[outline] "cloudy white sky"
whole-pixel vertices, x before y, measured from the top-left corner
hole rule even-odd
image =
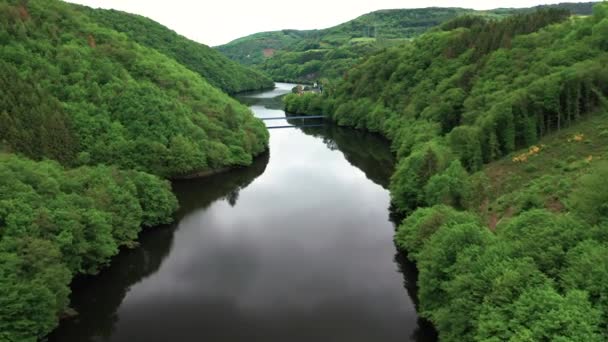
[[[484,1],[472,0],[413,0],[407,1],[399,0],[254,0],[96,0],[68,0],[68,1],[93,7],[112,8],[142,15],[155,20],[189,38],[211,46],[223,44],[240,37],[258,32],[285,29],[309,29],[330,27],[375,10],[393,8],[416,8],[433,6],[446,7],[461,7],[479,9],[488,9],[500,7],[528,7],[540,4],[558,3],[566,0],[549,1],[545,0],[488,0]]]

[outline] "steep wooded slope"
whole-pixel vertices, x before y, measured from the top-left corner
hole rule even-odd
[[[201,75],[211,84],[230,94],[246,91],[264,89],[274,87],[271,79],[260,72],[242,65],[229,59],[215,49],[188,39],[180,35],[166,27],[150,19],[137,15],[114,10],[92,9],[80,6],[79,10],[101,25],[126,34],[131,39],[142,45],[156,50],[172,58]]]
[[[217,48],[229,57],[241,63],[254,66],[267,73],[277,81],[309,82],[325,78],[341,78],[346,70],[360,61],[361,57],[390,46],[401,44],[447,21],[466,14],[482,15],[491,18],[503,18],[510,14],[531,12],[536,8],[515,9],[498,9],[487,11],[480,11],[458,8],[430,8],[417,9],[396,9],[375,11],[334,27],[320,30],[287,30],[259,33],[239,39]],[[591,15],[592,3],[565,3],[540,7],[559,8],[568,10],[577,15]]]
[[[248,109],[205,81],[200,75],[155,50],[140,45],[123,34],[101,26],[71,5],[57,1],[33,0],[24,5],[20,0],[0,3],[0,83],[3,91],[0,95],[0,142],[6,151],[19,152],[36,159],[46,157],[59,160],[68,165],[78,165],[104,163],[146,171],[164,176],[174,176],[230,166],[251,164],[252,157],[265,149],[268,135],[261,121],[255,119]]]

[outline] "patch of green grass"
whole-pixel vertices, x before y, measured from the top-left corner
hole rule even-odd
[[[376,41],[376,38],[372,37],[358,37],[357,38],[353,38],[349,41],[352,43],[363,42],[372,42]]]
[[[510,216],[527,209],[541,207],[557,211],[567,210],[566,198],[575,187],[579,178],[592,171],[599,161],[608,158],[608,115],[600,113],[591,116],[570,127],[551,134],[542,139],[537,145],[542,147],[539,153],[531,157],[525,162],[516,163],[512,161],[512,157],[525,153],[528,149],[514,152],[511,156],[487,165],[482,172],[486,174],[490,182],[488,194],[487,212],[481,213],[488,216],[494,215],[500,217]],[[577,135],[581,135],[583,139],[578,141],[573,138]]]

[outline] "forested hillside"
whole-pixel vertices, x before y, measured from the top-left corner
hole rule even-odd
[[[123,247],[134,247],[140,229],[170,222],[178,204],[168,182],[157,176],[171,177],[252,163],[253,157],[266,149],[268,134],[264,126],[248,109],[208,83],[202,76],[156,50],[140,45],[126,35],[99,24],[73,5],[54,0],[0,1],[0,156],[0,341],[37,341],[50,332],[67,310],[71,279],[79,274],[96,274]]]
[[[0,83],[3,90],[0,96],[0,141],[6,151],[19,152],[35,159],[47,157],[59,160],[68,165],[107,163],[166,176],[173,176],[229,166],[251,164],[252,157],[265,149],[268,136],[263,124],[252,116],[247,108],[207,83],[201,76],[155,50],[141,46],[123,34],[98,25],[71,5],[59,2],[38,0],[22,5],[20,0],[0,3],[0,42]]]
[[[0,341],[37,341],[53,329],[69,303],[70,284],[72,277],[78,274],[95,274],[111,260],[120,247],[133,245],[142,226],[149,227],[170,222],[177,203],[168,183],[148,174],[135,171],[121,171],[116,168],[103,166],[67,169],[52,161],[35,162],[24,158],[0,153]]]
[[[343,72],[356,63],[360,57],[382,48],[403,42],[422,33],[430,28],[457,16],[472,11],[458,8],[430,8],[426,9],[400,10],[386,10],[369,13],[346,23],[328,29],[303,31],[289,30],[261,33],[239,39],[217,48],[232,60],[256,67],[270,75],[275,81],[300,81],[309,82],[322,78],[333,78],[342,76]]]
[[[595,6],[593,17],[580,18],[556,9],[512,16],[499,21],[477,16],[462,16],[408,44],[377,53],[347,72],[344,78],[327,86],[324,95],[288,95],[285,107],[293,112],[329,115],[336,123],[382,133],[391,139],[399,162],[389,187],[395,208],[406,217],[396,233],[396,243],[418,265],[420,311],[436,325],[442,340],[604,341],[608,336],[607,278],[608,274],[608,188],[601,183],[607,176],[608,140],[608,3]]]
[[[126,34],[132,40],[142,45],[156,50],[172,58],[203,76],[208,82],[230,94],[246,91],[272,88],[274,83],[271,79],[260,72],[244,66],[229,59],[219,52],[205,45],[190,40],[178,34],[166,27],[150,19],[137,15],[114,10],[92,9],[82,6],[79,10],[86,14],[96,22],[101,25]]]
[[[259,33],[239,39],[217,48],[225,55],[238,62],[256,67],[270,75],[276,81],[310,82],[325,78],[341,78],[346,70],[356,64],[363,57],[378,50],[403,43],[449,20],[465,14],[476,14],[498,19],[517,12],[529,12],[533,9],[499,9],[488,11],[480,11],[458,8],[424,8],[422,9],[404,9],[382,10],[366,14],[353,20],[328,29],[303,31],[287,30]],[[586,15],[591,13],[592,3],[563,4],[548,6],[568,9],[576,14]]]

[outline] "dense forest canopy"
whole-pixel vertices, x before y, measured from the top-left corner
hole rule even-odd
[[[66,169],[56,162],[50,161],[37,162],[12,155],[0,154],[0,341],[34,341],[44,336],[54,328],[69,302],[70,284],[72,277],[78,274],[95,274],[117,253],[119,248],[132,246],[142,226],[149,227],[170,222],[177,203],[168,183],[146,173],[134,171],[122,171],[114,167],[101,166]]]
[[[137,15],[114,10],[92,9],[85,6],[78,9],[101,25],[126,34],[132,40],[142,45],[156,50],[174,59],[183,65],[203,76],[210,84],[219,88],[228,93],[233,94],[239,92],[272,88],[274,84],[271,79],[260,72],[242,65],[229,59],[215,49],[188,39],[178,34],[166,27],[150,19]]]
[[[328,29],[307,31],[289,30],[261,33],[238,39],[217,48],[225,55],[244,64],[254,66],[267,73],[276,81],[305,81],[310,82],[324,77],[337,78],[363,56],[384,47],[399,43],[418,35],[432,27],[469,11],[457,8],[430,8],[428,9],[400,10],[386,10],[369,13],[346,23]]]
[[[0,96],[0,140],[5,150],[22,153],[34,159],[49,157],[71,165],[107,163],[166,176],[172,176],[229,166],[250,164],[253,156],[265,149],[268,136],[263,124],[245,107],[208,83],[199,75],[157,51],[140,45],[126,36],[98,24],[72,5],[56,1],[33,0],[27,2],[11,1],[0,3],[0,42],[0,80],[3,90]]]
[[[324,94],[289,94],[285,100],[286,110],[297,113],[324,114],[343,125],[379,132],[390,138],[399,163],[389,185],[395,209],[406,217],[396,232],[395,242],[419,267],[419,297],[421,314],[432,321],[445,341],[493,341],[497,340],[532,341],[602,341],[608,337],[608,290],[605,285],[608,274],[608,188],[601,183],[608,175],[608,82],[608,3],[599,3],[590,17],[573,17],[561,9],[546,9],[499,19],[468,15],[457,18],[407,44],[379,51],[351,69],[341,79],[326,85]]]
[[[533,8],[521,9],[499,9],[488,11],[480,11],[458,8],[441,8],[432,7],[420,9],[402,9],[382,10],[366,14],[348,22],[327,29],[302,31],[298,30],[285,30],[259,33],[239,39],[218,47],[219,51],[234,60],[244,64],[253,66],[267,73],[276,81],[311,82],[325,78],[340,78],[351,67],[360,61],[362,57],[379,50],[403,43],[447,21],[466,14],[475,14],[493,18],[501,18],[516,13],[533,11]],[[576,14],[591,15],[592,3],[564,3],[541,7],[560,8],[569,10]]]

